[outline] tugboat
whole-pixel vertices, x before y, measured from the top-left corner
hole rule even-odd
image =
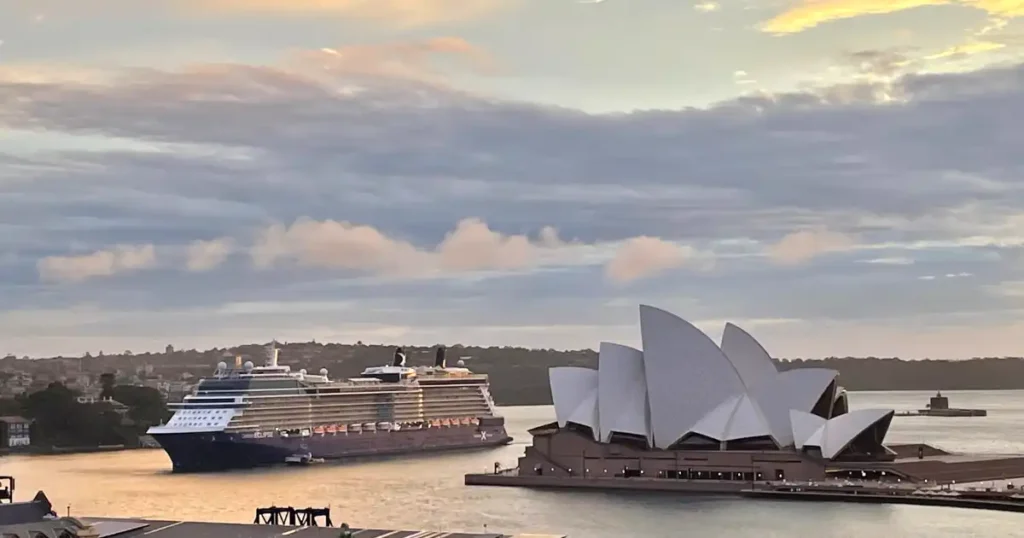
[[[900,416],[923,416],[946,417],[982,417],[987,416],[987,410],[982,409],[950,408],[948,397],[942,395],[941,391],[937,391],[936,395],[931,398],[925,409],[920,409],[915,412],[908,412],[900,413]]]

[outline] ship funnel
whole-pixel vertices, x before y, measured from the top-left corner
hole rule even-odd
[[[394,354],[394,359],[393,366],[405,366],[406,360],[406,355],[401,347],[397,347]]]
[[[441,345],[437,348],[435,361],[434,366],[442,369],[446,367],[446,350],[445,346]]]
[[[242,365],[242,356],[240,355],[236,355],[235,358],[235,368],[237,369],[241,369]]]

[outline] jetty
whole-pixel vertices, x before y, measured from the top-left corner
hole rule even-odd
[[[940,390],[935,396],[931,397],[929,402],[924,409],[913,411],[898,412],[896,416],[921,416],[944,417],[983,417],[987,416],[987,410],[983,409],[955,408],[949,408],[949,398],[942,395]]]

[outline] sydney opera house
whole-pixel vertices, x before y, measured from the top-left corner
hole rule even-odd
[[[886,446],[883,442],[895,412],[890,409],[851,409],[835,370],[812,368],[779,371],[767,351],[749,334],[734,324],[726,324],[720,345],[684,319],[655,307],[640,306],[642,350],[613,343],[601,343],[597,368],[553,367],[548,375],[557,421],[529,430],[534,439],[518,462],[518,484],[511,478],[466,479],[468,484],[523,485],[540,480],[558,486],[581,482],[575,478],[660,478],[712,487],[712,482],[740,484],[756,481],[812,480],[849,476],[915,481],[961,480],[976,469],[966,475],[953,454],[922,444]],[[1016,473],[1024,473],[1024,457],[1005,462]]]

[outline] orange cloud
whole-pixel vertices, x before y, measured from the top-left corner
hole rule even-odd
[[[79,256],[52,256],[40,260],[37,266],[40,277],[45,281],[62,282],[79,282],[94,278],[111,276],[155,267],[157,261],[155,247],[151,244],[136,246],[124,245]]]
[[[625,241],[605,268],[605,274],[607,278],[615,282],[624,283],[657,275],[666,271],[680,267],[694,261],[698,254],[696,250],[689,246],[684,246],[658,238],[646,236],[639,236]]]
[[[952,47],[937,53],[928,56],[924,59],[933,60],[951,58],[960,58],[997,50],[1004,48],[1005,44],[986,41],[974,41]]]
[[[573,245],[561,241],[554,229],[544,228],[536,241],[525,235],[506,235],[493,231],[481,220],[473,218],[461,220],[436,248],[423,249],[401,239],[388,236],[374,227],[333,220],[319,221],[303,218],[288,226],[276,224],[264,229],[250,251],[254,266],[264,269],[282,261],[292,261],[304,266],[352,270],[381,276],[414,277],[482,271],[529,269],[557,257],[558,251]]]
[[[196,272],[203,272],[211,270],[219,266],[225,261],[231,253],[234,247],[234,242],[231,238],[225,237],[205,241],[203,240],[196,241],[189,245],[187,252],[187,259],[186,266],[189,271]]]
[[[782,265],[797,265],[808,261],[823,254],[847,249],[856,245],[856,239],[849,235],[820,229],[795,232],[787,235],[768,249],[768,255],[775,262]]]
[[[402,25],[413,26],[473,19],[495,11],[507,5],[510,0],[187,0],[197,9],[208,11],[295,13],[315,13],[330,14],[367,19],[374,19]]]
[[[387,43],[370,45],[354,45],[337,48],[324,48],[314,51],[304,51],[295,55],[293,63],[303,67],[332,72],[351,74],[382,75],[407,78],[428,79],[443,78],[440,67],[447,60],[455,60],[477,73],[490,73],[494,67],[492,57],[485,51],[459,37],[440,37],[419,41]]]
[[[994,17],[1010,18],[1024,15],[1024,0],[803,0],[799,4],[766,22],[762,27],[763,31],[775,34],[788,34],[801,32],[828,22],[868,15],[887,14],[925,6],[946,5],[959,5],[982,10]]]

